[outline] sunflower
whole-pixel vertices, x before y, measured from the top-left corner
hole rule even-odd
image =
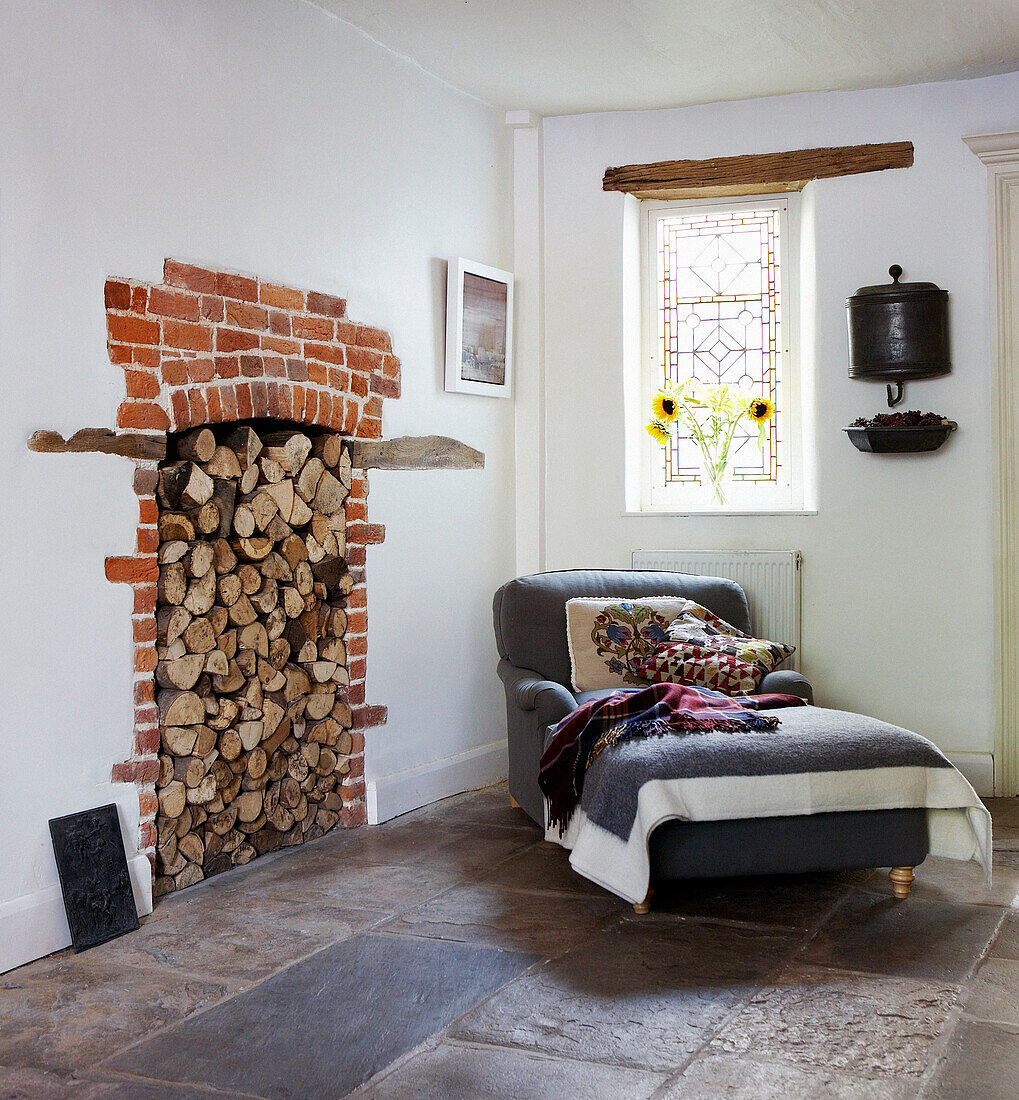
[[[653,416],[659,421],[668,424],[674,421],[678,415],[679,409],[677,399],[670,390],[660,389],[652,400],[652,408]]]
[[[772,401],[762,397],[755,397],[750,399],[747,404],[747,416],[757,424],[761,425],[775,415],[776,407]]]
[[[660,419],[655,419],[646,425],[646,430],[653,440],[662,445],[669,443],[671,437],[668,428],[668,424],[664,421]]]

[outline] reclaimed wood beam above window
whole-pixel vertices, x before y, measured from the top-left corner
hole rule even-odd
[[[816,179],[910,167],[914,160],[912,142],[902,142],[806,149],[774,153],[744,155],[697,160],[677,160],[607,168],[603,178],[603,190],[629,192],[638,198],[671,199],[760,194],[801,190],[809,182]]]

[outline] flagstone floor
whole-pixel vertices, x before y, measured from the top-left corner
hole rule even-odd
[[[907,903],[895,902],[885,872],[696,882],[657,898],[647,918],[571,872],[564,850],[548,845],[499,786],[444,801],[377,828],[332,834],[302,848],[274,855],[163,900],[139,931],[78,956],[65,951],[0,976],[0,1100],[193,1100],[197,1097],[333,1098],[546,1098],[824,1098],[1015,1100],[1019,1068],[1019,800],[988,800],[995,820],[995,882],[988,891],[976,866],[929,858]]]

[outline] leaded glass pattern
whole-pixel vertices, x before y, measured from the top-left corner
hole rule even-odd
[[[691,376],[706,384],[724,383],[773,400],[779,413],[767,423],[764,447],[759,446],[757,428],[750,423],[736,430],[730,467],[736,482],[778,483],[782,461],[780,438],[783,411],[780,396],[781,303],[780,296],[780,208],[748,207],[736,209],[669,214],[658,219],[658,335],[662,382],[679,382]],[[698,452],[688,436],[680,435],[671,446],[661,448],[662,473],[666,484],[700,482]]]

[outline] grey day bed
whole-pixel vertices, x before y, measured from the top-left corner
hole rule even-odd
[[[734,581],[672,572],[572,570],[523,576],[500,587],[494,598],[494,623],[500,661],[498,670],[506,691],[510,796],[540,827],[545,827],[544,800],[538,785],[539,760],[545,745],[547,729],[580,704],[608,692],[572,693],[565,613],[566,600],[576,597],[637,598],[656,595],[675,595],[692,599],[749,634],[750,616],[745,593]],[[649,845],[652,884],[674,879],[810,872],[852,868],[889,867],[899,897],[907,897],[913,868],[926,858],[929,848],[926,810],[918,808],[716,821],[665,821],[652,833]],[[762,679],[760,691],[795,694],[813,702],[811,684],[796,671],[780,668]],[[646,912],[648,903],[634,907]]]

